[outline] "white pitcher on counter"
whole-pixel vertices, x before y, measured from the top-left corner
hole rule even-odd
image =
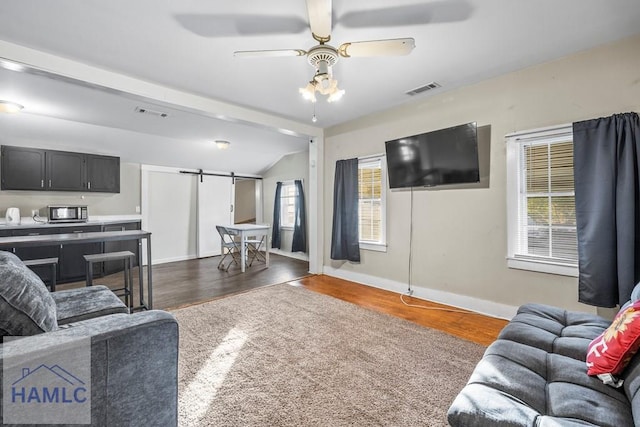
[[[6,214],[6,221],[7,225],[19,225],[21,221],[20,211],[19,208],[13,207],[11,207],[7,209]]]

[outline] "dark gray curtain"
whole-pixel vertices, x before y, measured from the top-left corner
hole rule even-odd
[[[604,307],[613,307],[617,304],[622,305],[629,299],[633,288],[640,278],[640,213],[639,209],[640,179],[640,146],[640,121],[637,113],[624,113],[608,117],[573,123],[574,143],[574,165],[576,216],[579,260],[579,302]]]
[[[342,160],[336,162],[334,189],[333,224],[332,232],[331,253],[331,259],[338,260],[346,260],[354,262],[360,262],[358,215],[358,158]]]
[[[274,205],[273,219],[272,232],[272,243],[271,247],[280,249],[281,245],[280,224],[281,200],[281,194],[282,182],[277,182],[276,187]]]
[[[295,213],[294,211],[295,218],[293,235],[292,246],[292,252],[306,252],[306,221],[305,204],[303,188],[301,180],[295,180],[296,195],[295,200]]]

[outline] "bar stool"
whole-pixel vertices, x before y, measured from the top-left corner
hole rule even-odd
[[[48,258],[28,260],[23,261],[24,265],[31,267],[36,267],[50,265],[52,271],[51,282],[49,286],[51,292],[55,292],[57,271],[58,257],[51,257],[53,258]]]
[[[118,252],[113,252],[85,255],[83,256],[86,262],[86,286],[93,286],[93,263],[112,261],[124,260],[124,288],[111,289],[116,295],[125,297],[125,303],[130,310],[133,306],[133,291],[132,262],[135,258],[134,252],[126,251],[122,251]],[[115,293],[122,290],[121,294]]]

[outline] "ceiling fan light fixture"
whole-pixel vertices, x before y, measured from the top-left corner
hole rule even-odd
[[[337,85],[329,96],[327,100],[327,102],[335,102],[340,100],[344,94],[346,90],[337,89]]]
[[[316,82],[312,80],[303,88],[299,88],[299,92],[305,100],[311,101],[311,102],[315,103],[316,101],[315,93],[316,89]]]
[[[230,142],[225,140],[216,140],[215,143],[218,149],[223,150],[225,150],[229,148],[230,144]]]
[[[24,107],[25,106],[10,101],[0,100],[0,113],[17,113],[21,111]]]

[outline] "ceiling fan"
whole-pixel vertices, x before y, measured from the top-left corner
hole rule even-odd
[[[339,89],[332,73],[332,67],[337,63],[339,58],[383,56],[397,56],[409,54],[415,48],[415,42],[414,38],[409,38],[348,42],[342,44],[337,48],[327,44],[331,39],[332,17],[332,0],[306,0],[309,20],[309,25],[313,38],[319,43],[308,50],[296,49],[237,51],[233,53],[235,57],[269,57],[292,56],[306,56],[309,63],[316,70],[312,80],[303,88],[299,88],[300,92],[305,99],[316,102],[315,91],[328,96],[328,102],[336,101],[342,97],[344,90]]]

